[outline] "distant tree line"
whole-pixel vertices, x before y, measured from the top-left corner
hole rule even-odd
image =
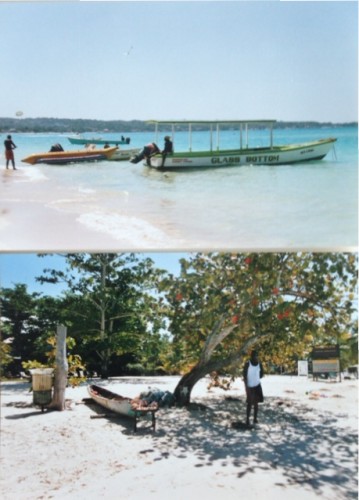
[[[135,120],[126,121],[122,120],[116,120],[106,121],[87,119],[40,118],[9,118],[5,117],[0,119],[0,133],[15,132],[68,133],[83,133],[87,132],[106,133],[121,133],[153,131],[154,125],[145,121]],[[340,123],[308,121],[300,122],[290,122],[278,121],[275,128],[306,128],[321,127],[325,128],[332,127],[346,127],[357,126],[357,122]],[[202,125],[195,125],[194,129],[201,130],[207,128]],[[222,126],[222,130],[233,128],[233,126],[229,125],[227,127]],[[181,131],[181,125],[175,128]],[[182,127],[186,131],[186,125]]]

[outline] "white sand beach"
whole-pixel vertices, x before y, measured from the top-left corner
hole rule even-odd
[[[38,170],[20,167],[15,171],[6,169],[0,164],[0,251],[93,251],[106,251],[129,250],[136,250],[158,248],[164,249],[176,246],[176,241],[170,231],[158,221],[154,222],[141,216],[135,217],[124,210],[118,214],[103,206],[100,211],[94,194],[80,188],[74,189],[57,185],[54,181],[39,174]],[[122,193],[118,193],[119,199]]]
[[[5,500],[75,499],[123,499],[134,500],[148,498],[181,500],[203,498],[228,500],[242,498],[253,498],[304,500],[319,498],[330,500],[357,498],[358,416],[358,380],[326,381],[313,381],[305,377],[287,376],[268,376],[263,379],[264,403],[260,406],[259,423],[253,430],[234,429],[231,423],[245,420],[245,400],[242,381],[238,378],[229,392],[215,388],[208,391],[208,380],[202,380],[194,387],[191,409],[160,409],[157,414],[157,429],[153,432],[148,421],[140,421],[137,433],[133,431],[132,421],[123,417],[90,418],[104,412],[95,404],[89,404],[86,385],[66,391],[67,411],[43,411],[32,405],[33,397],[28,384],[20,382],[3,382],[1,389],[1,498]],[[123,378],[100,382],[123,396],[134,397],[150,387],[173,391],[179,377],[157,377],[153,378]]]

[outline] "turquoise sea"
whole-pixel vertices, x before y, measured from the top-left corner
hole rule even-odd
[[[325,137],[337,137],[335,148],[324,160],[288,166],[240,166],[192,171],[160,172],[142,165],[125,162],[103,162],[62,166],[31,166],[19,161],[29,154],[49,150],[52,144],[60,142],[65,149],[79,149],[69,142],[66,135],[32,133],[11,135],[17,147],[15,154],[17,165],[22,175],[18,182],[22,182],[22,203],[34,198],[34,187],[37,193],[44,191],[44,210],[73,214],[76,220],[88,229],[113,240],[118,248],[182,250],[209,249],[286,249],[339,250],[356,248],[358,241],[358,127],[279,129],[274,132],[274,144],[302,142]],[[126,133],[131,139],[130,147],[141,147],[155,139],[154,133]],[[239,143],[238,131],[222,131],[220,145],[232,147]],[[193,148],[206,149],[209,143],[209,133],[193,132]],[[177,151],[188,147],[188,133],[176,132],[174,146]],[[250,136],[250,145],[265,144],[267,139],[258,131]],[[160,147],[167,132],[162,131],[157,139]],[[10,190],[3,187],[1,197],[11,196]],[[0,158],[0,169],[5,168],[3,151]],[[111,139],[118,134],[101,134],[103,138]]]

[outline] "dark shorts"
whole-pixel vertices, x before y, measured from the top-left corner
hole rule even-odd
[[[12,160],[14,159],[14,155],[13,150],[5,150],[5,156],[6,160]]]
[[[261,384],[257,385],[259,386],[248,388],[250,387],[246,387],[247,401],[247,403],[252,404],[262,403],[264,400]]]

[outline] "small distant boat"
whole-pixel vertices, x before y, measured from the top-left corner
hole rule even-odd
[[[43,164],[60,165],[72,163],[89,162],[105,160],[109,160],[116,151],[118,147],[109,147],[111,148],[95,149],[86,149],[75,151],[53,151],[33,154],[23,159],[22,162],[28,163],[33,165],[36,164]]]
[[[137,419],[149,413],[152,415],[152,426],[155,430],[155,414],[158,409],[158,403],[153,402],[148,405],[144,406],[145,402],[137,398],[132,399],[130,398],[124,397],[106,389],[103,386],[93,385],[88,386],[88,392],[91,398],[97,403],[103,407],[125,417],[129,417],[134,418],[134,429],[136,432]]]
[[[130,144],[130,138],[128,137],[126,138],[122,137],[118,139],[113,139],[91,138],[86,138],[81,136],[78,136],[74,137],[68,137],[68,141],[69,140],[71,144],[84,145],[90,144],[103,145],[107,145],[105,144],[112,145],[121,145]]]
[[[242,121],[237,120],[233,121],[154,121],[148,122],[155,124],[156,142],[157,142],[159,125],[167,125],[172,127],[172,140],[174,144],[174,130],[175,126],[187,125],[189,134],[189,151],[175,152],[164,157],[161,153],[145,158],[145,165],[158,169],[174,169],[220,167],[247,165],[284,165],[319,160],[323,159],[332,148],[336,138],[328,138],[297,144],[282,145],[274,146],[273,141],[273,127],[276,122],[275,120],[258,120]],[[239,147],[231,149],[221,149],[220,144],[220,125],[239,127],[238,135]],[[210,135],[210,144],[208,150],[192,150],[192,125],[208,127]],[[248,135],[250,126],[270,129],[269,145],[264,147],[249,147]],[[141,153],[134,158],[133,164],[139,161],[145,157]],[[216,133],[216,141],[213,140]]]

